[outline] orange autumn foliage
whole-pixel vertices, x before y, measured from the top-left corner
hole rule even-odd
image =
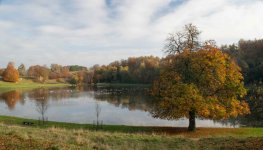
[[[1,95],[0,94],[0,99],[3,99],[4,101],[7,105],[10,110],[14,109],[17,103],[17,102],[21,100],[21,94],[20,92],[15,90],[16,91],[11,91],[4,93]]]
[[[236,117],[239,115],[244,115],[249,113],[250,111],[247,103],[241,99],[247,94],[243,84],[243,78],[239,66],[226,54],[214,47],[210,46],[205,46],[195,52],[190,52],[186,50],[180,54],[167,56],[162,63],[162,68],[159,79],[154,83],[153,90],[154,95],[159,98],[159,103],[152,111],[153,116],[166,119],[177,119],[183,117],[189,117],[189,112],[194,111],[198,117],[213,119],[224,119],[232,117]]]
[[[3,80],[9,82],[17,82],[19,79],[19,72],[15,68],[13,64],[14,63],[9,62],[11,63],[8,63],[7,67],[3,73]]]

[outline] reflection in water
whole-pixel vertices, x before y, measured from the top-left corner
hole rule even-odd
[[[43,125],[48,119],[49,118],[45,117],[45,112],[47,111],[48,107],[48,101],[50,93],[50,91],[49,90],[44,88],[39,88],[41,89],[36,89],[29,92],[28,93],[28,98],[35,101],[36,109],[37,112],[40,113],[41,117],[39,117],[39,121],[41,121]]]
[[[101,101],[106,101],[111,104],[117,107],[126,108],[127,108],[131,111],[139,110],[144,111],[149,111],[153,104],[152,97],[151,97],[147,94],[147,89],[143,88],[112,88],[107,87],[109,88],[102,88],[96,89],[96,92],[94,96],[95,99]]]
[[[145,125],[174,126],[187,126],[189,120],[182,119],[175,121],[170,121],[158,119],[151,117],[150,112],[155,108],[156,104],[152,97],[146,95],[148,88],[127,88],[99,87],[79,87],[75,88],[55,88],[49,89],[43,88],[30,91],[12,91],[0,94],[0,101],[5,102],[0,104],[0,114],[32,118],[34,119],[39,118],[43,123],[49,116],[49,120],[70,122],[83,123],[91,123],[96,120],[94,124],[98,124],[102,120],[107,124]],[[221,127],[230,125],[234,127],[239,125],[239,120],[235,119],[217,122],[210,120],[199,120],[196,122],[201,126]],[[8,109],[4,109],[4,103],[8,106]],[[93,116],[95,111],[95,117]],[[41,117],[38,117],[40,113]]]
[[[96,105],[96,115],[97,123],[97,125],[99,121],[99,117],[101,110],[100,106],[97,102]]]
[[[226,126],[230,125],[231,127],[236,128],[240,127],[240,123],[237,119],[229,118],[230,119],[222,120],[216,120],[213,122],[218,122],[224,126]]]
[[[21,97],[21,93],[19,91],[13,90],[15,91],[11,91],[1,94],[0,96],[0,100],[5,102],[8,107],[10,110],[14,109],[17,102],[20,101],[22,105],[24,103],[24,99],[22,98]]]
[[[32,100],[44,100],[46,101],[50,100],[59,101],[57,100],[65,99],[71,97],[79,97],[73,94],[75,93],[72,93],[73,90],[72,89],[56,88],[51,89],[43,88],[39,88],[41,89],[36,89],[28,92],[28,97]]]
[[[100,122],[99,117],[101,112],[101,108],[98,102],[97,101],[95,107],[96,113],[95,111],[96,117],[96,121],[95,126],[96,124],[96,129],[99,129],[97,128],[102,127],[102,119]]]
[[[49,118],[45,117],[45,112],[47,111],[48,105],[47,101],[43,100],[37,100],[36,103],[36,107],[37,113],[38,111],[41,115],[42,116],[38,119],[43,122],[41,123],[44,124],[48,119]]]

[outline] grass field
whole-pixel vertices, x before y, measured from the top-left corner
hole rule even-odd
[[[96,130],[95,126],[86,124],[61,123],[57,122],[47,122],[43,125],[39,124],[37,120],[26,119],[6,116],[0,116],[0,143],[1,149],[115,149],[192,149],[259,149],[263,147],[263,128],[239,128],[235,129],[231,128],[199,128],[194,132],[187,132],[186,128],[162,127],[138,127],[130,126],[108,125],[103,125],[101,129]],[[21,124],[25,121],[35,123],[31,126],[26,126]]]
[[[58,87],[69,86],[69,84],[61,83],[59,83],[52,81],[45,83],[41,84],[43,83],[32,82],[34,81],[31,80],[24,79],[16,83],[0,81],[0,92],[11,91],[9,90],[20,89],[31,89],[43,87]]]

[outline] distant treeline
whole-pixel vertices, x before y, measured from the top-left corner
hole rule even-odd
[[[222,50],[226,52],[235,59],[238,63],[242,70],[242,73],[244,77],[244,80],[248,90],[247,92],[246,101],[249,105],[251,113],[251,114],[243,118],[240,118],[241,123],[245,124],[249,124],[251,126],[261,126],[262,128],[263,122],[262,123],[263,117],[263,81],[263,39],[259,40],[248,41],[240,40],[238,44],[226,45],[222,46]]]
[[[220,48],[227,53],[238,62],[239,66],[241,67],[245,82],[246,85],[251,84],[262,84],[263,78],[263,39],[259,40],[250,40],[246,41],[244,40],[240,40],[238,44],[226,45],[224,45]]]
[[[136,83],[151,84],[155,79],[159,77],[160,66],[161,66],[163,59],[158,57],[150,56],[145,56],[141,57],[130,57],[125,60],[115,61],[107,65],[95,65],[89,68],[82,66],[76,65],[64,66],[57,64],[51,64],[51,67],[36,65],[30,66],[26,69],[25,65],[21,64],[17,69],[20,77],[30,78],[37,82],[44,82],[49,79],[54,79],[58,81],[64,82],[68,82],[72,84],[81,84],[104,83]],[[253,84],[262,84],[263,76],[263,39],[261,40],[256,40],[250,41],[240,40],[238,44],[226,45],[221,46],[222,51],[228,53],[231,57],[237,61],[242,70],[243,75],[244,79],[246,85]],[[6,68],[0,70],[1,77],[6,69]],[[10,68],[11,63],[9,63],[7,68]]]
[[[17,69],[17,73],[18,71],[20,77],[28,78],[32,79],[37,82],[44,82],[49,79],[55,80],[63,82],[68,82],[72,84],[81,84],[104,83],[142,83],[149,84],[153,82],[155,78],[159,75],[159,68],[160,58],[152,56],[146,56],[142,57],[131,57],[126,60],[117,61],[113,62],[108,65],[95,65],[89,68],[83,66],[73,65],[68,66],[64,66],[57,64],[53,64],[52,63],[50,67],[37,65],[29,66],[28,70],[23,63]],[[12,68],[12,72],[8,76],[15,74],[13,62],[9,63],[7,68],[0,69],[0,75],[2,76],[8,72],[9,68]]]
[[[144,57],[131,57],[126,60],[117,61],[113,62],[108,65],[104,65],[102,66],[96,65],[91,68],[94,74],[93,77],[93,82],[97,83],[100,82],[105,82],[112,83],[110,82],[125,83],[152,83],[154,80],[159,74],[159,68],[160,58],[151,56],[146,56]]]

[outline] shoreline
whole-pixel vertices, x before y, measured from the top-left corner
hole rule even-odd
[[[0,115],[0,123],[8,125],[13,125],[26,126],[22,124],[24,123],[22,122],[28,122],[33,124],[29,126],[31,127],[42,128],[48,128],[52,127],[70,129],[76,129],[93,130],[97,130],[109,132],[113,132],[136,133],[148,133],[153,134],[151,133],[160,134],[179,135],[183,134],[184,135],[194,135],[191,133],[195,133],[197,132],[202,135],[202,132],[209,135],[213,132],[212,136],[213,135],[218,135],[222,136],[226,135],[239,136],[246,136],[244,137],[251,136],[262,136],[263,138],[263,128],[261,127],[248,127],[242,128],[244,127],[236,128],[230,128],[224,127],[226,128],[197,127],[197,128],[196,132],[189,132],[187,131],[187,127],[157,126],[140,126],[118,125],[109,125],[105,124],[97,126],[93,124],[87,124],[69,123],[65,122],[49,121],[45,121],[44,124],[40,120],[24,118],[19,117],[7,116]]]
[[[12,90],[29,89],[43,88],[60,87],[68,87],[72,85],[65,83],[40,83],[34,82],[30,80],[23,80],[21,81],[16,83],[0,81],[0,93],[5,92],[11,91]]]

